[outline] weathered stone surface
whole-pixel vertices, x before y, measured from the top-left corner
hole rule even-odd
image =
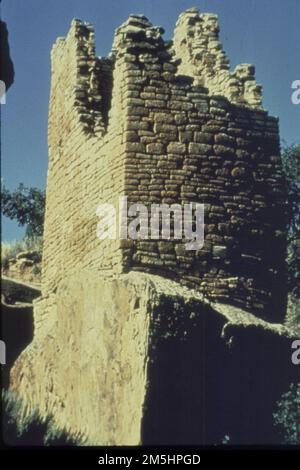
[[[87,438],[87,444],[115,445],[158,444],[209,444],[220,442],[224,434],[229,434],[235,443],[265,443],[275,440],[269,413],[295,371],[289,358],[291,340],[287,329],[280,325],[270,324],[237,308],[219,304],[210,306],[197,291],[183,287],[173,281],[157,276],[132,272],[112,280],[86,271],[61,282],[55,294],[35,302],[34,317],[35,329],[34,340],[17,361],[11,375],[12,387],[21,393],[29,407],[38,406],[42,414],[52,413],[59,426],[69,425],[71,430],[83,432]]]
[[[53,413],[58,424],[65,426],[67,422],[71,429],[80,429],[89,439],[89,444],[138,444],[140,439],[142,412],[146,387],[146,376],[148,340],[151,304],[155,301],[151,292],[151,284],[136,274],[137,284],[132,282],[130,276],[117,280],[108,280],[98,275],[87,272],[61,282],[56,293],[35,303],[34,313],[35,331],[34,340],[17,362],[12,372],[12,384],[32,406],[37,404],[42,414]]]
[[[41,253],[36,251],[25,251],[17,254],[18,255],[14,258],[7,259],[5,263],[2,264],[1,270],[4,277],[11,278],[25,284],[30,284],[34,286],[38,289],[40,288],[41,278]]]
[[[249,64],[238,64],[233,72],[229,70],[229,62],[219,40],[219,31],[218,16],[210,13],[201,13],[196,9],[192,10],[188,10],[180,15],[176,25],[174,36],[174,49],[177,57],[181,59],[179,69],[179,73],[192,76],[197,84],[207,87],[211,95],[219,95],[226,96],[231,102],[240,103],[244,103],[260,109],[262,100],[261,91],[261,87],[255,82],[255,68]],[[215,104],[220,105],[216,99]],[[221,109],[222,105],[220,101]]]

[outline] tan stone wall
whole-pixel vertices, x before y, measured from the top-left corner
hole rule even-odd
[[[96,228],[98,220],[96,209],[101,202],[115,204],[124,187],[124,147],[122,142],[125,123],[120,86],[121,74],[117,64],[114,74],[115,93],[111,102],[108,128],[104,127],[108,117],[104,114],[105,101],[99,93],[108,80],[105,74],[105,63],[95,58],[93,37],[90,26],[74,20],[67,38],[58,40],[52,52],[52,76],[49,118],[49,160],[45,222],[43,268],[43,292],[46,293],[56,288],[59,283],[66,275],[86,267],[107,270],[111,273],[120,266],[120,254],[118,250],[118,242],[100,243],[96,236]],[[96,69],[99,76],[94,76]]]
[[[145,240],[132,243],[132,248],[126,248],[126,267],[155,272],[198,287],[212,298],[238,304],[275,318],[284,311],[285,293],[284,263],[285,247],[284,183],[281,170],[278,125],[277,119],[247,102],[237,104],[216,93],[216,89],[195,85],[192,77],[179,75],[182,66],[177,67],[178,55],[174,56],[170,44],[163,41],[160,30],[154,27],[144,18],[132,17],[117,30],[114,47],[117,61],[123,57],[126,62],[123,87],[126,92],[127,118],[125,176],[125,191],[128,196],[128,204],[141,202],[150,208],[151,203],[181,204],[192,202],[205,203],[205,246],[199,252],[187,251],[181,242],[174,240],[163,241]],[[219,68],[212,62],[210,72],[205,67],[202,72],[209,84],[214,70],[214,80],[220,80],[218,92],[229,90],[226,83],[221,80]],[[180,18],[175,34],[174,48],[178,29],[196,15],[196,21],[201,21],[199,15],[187,12]],[[182,57],[182,61],[194,77],[192,58]],[[209,37],[210,29],[203,32]]]
[[[229,60],[222,48],[222,45],[219,39],[219,32],[218,15],[207,13],[200,14],[196,8],[192,8],[181,14],[178,19],[174,34],[174,49],[178,58],[181,62],[178,69],[180,73],[193,76],[196,83],[205,86],[209,89],[210,94],[219,94],[225,96],[233,103],[240,103],[259,108],[261,107],[262,99],[262,88],[255,81],[255,70],[253,65],[249,64],[241,64],[237,65],[234,71],[230,71]]]
[[[180,16],[175,31],[174,44],[162,40],[162,28],[155,28],[144,16],[132,16],[116,32],[110,59],[100,59],[95,56],[92,27],[75,20],[66,39],[58,39],[52,53],[52,79],[49,121],[49,161],[43,278],[43,293],[55,288],[63,277],[84,268],[106,271],[108,275],[132,269],[152,271],[198,287],[214,299],[232,302],[257,311],[262,315],[278,318],[285,302],[285,282],[283,265],[285,252],[284,225],[284,184],[281,171],[278,126],[277,119],[269,116],[246,92],[246,82],[255,78],[241,78],[235,95],[231,74],[218,41],[218,28],[215,15],[201,15],[192,9]],[[113,203],[117,209],[119,195],[127,195],[129,206],[132,202],[178,204],[192,202],[205,203],[205,247],[198,252],[186,251],[181,241],[100,241],[96,235],[96,208],[101,203]]]

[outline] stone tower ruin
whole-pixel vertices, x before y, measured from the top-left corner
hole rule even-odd
[[[132,15],[116,31],[111,54],[106,58],[96,57],[93,26],[74,19],[67,37],[56,40],[51,54],[52,68],[49,116],[49,159],[43,256],[42,297],[34,303],[35,338],[16,363],[11,376],[12,386],[24,393],[29,406],[38,406],[43,414],[51,412],[59,424],[84,433],[91,444],[187,443],[192,444],[214,443],[230,431],[237,442],[247,443],[254,436],[263,444],[269,420],[259,414],[266,395],[259,380],[267,376],[272,383],[274,396],[263,409],[269,411],[282,385],[290,379],[291,369],[282,362],[287,353],[288,343],[284,327],[275,323],[283,320],[286,300],[285,275],[285,187],[281,169],[278,122],[262,108],[261,87],[255,82],[253,65],[240,64],[232,72],[220,42],[217,16],[190,9],[179,16],[172,41],[164,41],[162,28],[154,27],[143,15]],[[128,204],[179,203],[199,202],[205,204],[205,244],[200,251],[186,251],[181,240],[98,240],[96,207],[103,202],[118,205],[119,196],[127,196]],[[245,399],[247,408],[257,415],[258,422],[246,424],[242,435],[240,417],[232,417],[230,410],[242,408],[241,388],[250,382],[258,384]],[[281,384],[277,383],[275,371],[269,366],[270,354],[277,357],[277,372],[282,367]],[[265,353],[264,344],[275,346]],[[262,370],[257,372],[257,360]]]

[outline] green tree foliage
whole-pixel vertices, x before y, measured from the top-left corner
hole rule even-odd
[[[298,297],[300,297],[300,144],[296,144],[285,148],[282,155],[283,168],[287,182],[288,200],[288,254],[287,258],[289,281],[289,290]]]
[[[8,391],[2,391],[2,434],[6,445],[15,446],[74,446],[83,444],[83,437],[79,435],[75,436],[70,435],[66,430],[58,430],[53,424],[52,416],[42,419],[37,411],[32,412],[29,416],[24,416],[24,405],[14,392]]]
[[[10,192],[3,184],[1,190],[1,208],[3,215],[13,220],[16,220],[20,226],[26,226],[26,237],[31,238],[39,237],[43,235],[43,229],[45,206],[45,192],[37,188],[32,187],[28,188],[21,183],[17,189],[17,190]]]
[[[277,411],[273,414],[274,420],[274,424],[280,428],[280,432],[283,438],[283,444],[300,444],[300,384],[296,384],[292,383],[290,386],[288,391],[282,395],[281,400],[277,404]]]

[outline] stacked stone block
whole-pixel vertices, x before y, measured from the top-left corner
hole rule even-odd
[[[279,318],[285,302],[285,281],[284,268],[285,246],[285,189],[280,160],[278,121],[261,108],[260,102],[248,97],[245,85],[249,78],[241,79],[234,95],[232,78],[218,40],[218,28],[216,16],[202,15],[192,9],[181,15],[176,26],[174,44],[162,38],[163,29],[155,27],[143,16],[133,14],[116,32],[111,55],[106,59],[95,57],[93,32],[91,26],[75,20],[67,38],[58,40],[52,54],[53,71],[49,123],[49,160],[44,265],[44,292],[53,289],[63,277],[81,269],[105,270],[108,275],[135,270],[153,272],[199,289],[212,299],[236,304],[257,311],[259,315],[275,319]],[[184,204],[192,202],[205,204],[205,245],[200,251],[186,251],[185,240],[98,240],[96,234],[97,219],[96,208],[101,203],[113,203],[117,209],[119,196],[127,196],[128,204],[143,203],[150,209],[151,203]],[[187,47],[190,41],[194,44],[190,56],[182,52],[182,42]],[[195,32],[196,27],[198,40],[194,41]],[[203,51],[198,51],[201,42]],[[185,44],[183,38],[190,38]]]
[[[260,108],[262,103],[262,88],[255,82],[255,68],[250,64],[241,64],[237,65],[234,71],[230,71],[229,61],[223,49],[219,39],[219,27],[217,14],[205,13],[200,14],[196,8],[191,8],[179,16],[174,33],[174,49],[181,62],[179,66],[180,73],[184,73],[193,76],[196,83],[206,86],[209,90],[210,94],[219,94],[227,97],[232,103],[241,103]]]

